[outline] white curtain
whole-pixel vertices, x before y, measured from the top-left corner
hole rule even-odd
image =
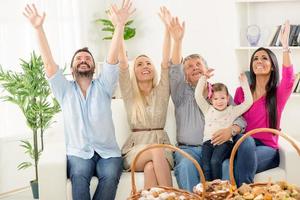
[[[29,22],[27,20],[22,14],[24,8],[27,3],[35,3],[41,12],[46,11],[46,18],[44,24],[45,31],[55,60],[60,66],[66,64],[72,55],[75,49],[83,46],[86,40],[86,35],[84,31],[86,27],[86,25],[85,4],[80,4],[80,1],[76,0],[68,0],[28,1],[14,0],[12,1],[1,1],[0,6],[1,11],[0,14],[0,63],[4,68],[9,69],[18,70],[19,66],[19,58],[29,58],[29,54],[34,50],[38,53],[38,48],[35,33]]]
[[[30,53],[34,50],[39,56],[39,51],[35,33],[28,20],[24,17],[22,13],[26,4],[35,3],[39,11],[46,13],[46,18],[44,22],[44,27],[54,59],[61,69],[67,65],[67,74],[69,69],[70,61],[74,52],[78,49],[84,47],[89,47],[94,54],[96,61],[102,61],[105,56],[107,44],[101,41],[101,31],[99,25],[95,24],[95,19],[101,17],[106,17],[104,11],[112,1],[107,2],[104,0],[15,0],[0,0],[0,65],[7,70],[20,71],[20,58],[27,60],[30,58]],[[7,102],[0,101],[0,137],[24,134],[29,131],[25,123],[25,120],[18,107]],[[0,96],[4,93],[0,85]]]

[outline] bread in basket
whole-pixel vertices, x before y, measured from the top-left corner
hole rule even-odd
[[[262,183],[244,184],[239,188],[237,190],[233,169],[234,157],[241,143],[248,137],[258,132],[269,132],[277,135],[282,137],[288,141],[297,151],[300,156],[300,149],[296,142],[292,138],[285,134],[275,129],[265,128],[258,128],[260,129],[255,129],[246,133],[237,141],[232,150],[230,158],[230,162],[229,166],[230,174],[231,191],[233,193],[226,199],[237,200],[300,200],[300,188],[294,185],[288,183],[283,180],[275,183],[271,183],[270,181],[266,183]]]
[[[208,200],[224,200],[232,193],[230,192],[231,186],[229,182],[230,181],[217,179],[209,182],[206,182],[206,191],[205,189],[206,194],[205,199]],[[194,187],[193,192],[202,196],[203,191],[203,187],[202,183],[200,183]]]

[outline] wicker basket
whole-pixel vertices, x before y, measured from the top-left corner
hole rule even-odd
[[[138,191],[137,191],[136,187],[135,178],[135,166],[138,159],[144,151],[145,151],[156,148],[165,148],[173,150],[178,152],[185,157],[191,161],[192,161],[200,175],[204,189],[205,187],[205,178],[202,170],[200,166],[197,162],[197,161],[193,159],[190,155],[178,148],[174,146],[166,144],[154,144],[148,146],[139,152],[134,159],[131,166],[131,183],[132,181],[131,190],[131,196],[127,199],[130,200],[138,200],[141,196],[142,190]],[[201,196],[197,194],[191,193],[187,191],[170,187],[156,187],[162,189],[166,192],[171,192],[176,194],[176,196],[184,196],[186,200],[187,199],[192,200],[196,200],[205,199]],[[151,188],[147,189],[150,190]],[[205,194],[206,193],[202,194],[205,195]]]
[[[233,168],[234,158],[237,151],[237,150],[242,142],[248,137],[256,133],[261,132],[269,132],[282,137],[288,141],[296,150],[297,151],[299,156],[300,156],[300,149],[299,147],[293,139],[287,135],[275,129],[265,128],[259,128],[248,132],[241,137],[236,143],[233,148],[231,153],[230,160],[229,168],[230,172],[230,179],[231,187],[232,194],[226,198],[229,200],[230,199],[234,199],[235,196],[238,196],[238,190],[236,184],[236,182],[234,176],[234,172]],[[255,187],[255,191],[261,190],[260,192],[264,192],[262,190],[268,190],[264,195],[268,195],[268,197],[264,197],[264,199],[272,199],[271,194],[268,193],[270,187],[274,186],[276,188],[275,183],[271,183],[269,180],[269,182],[263,183],[258,183],[248,184],[250,185],[245,184],[244,187],[249,187],[254,190]],[[239,198],[242,199],[247,199],[251,200],[253,198]],[[299,194],[299,198],[297,197],[296,199],[300,199],[300,195]],[[281,183],[285,183],[283,180]]]

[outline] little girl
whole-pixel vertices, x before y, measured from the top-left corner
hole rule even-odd
[[[249,109],[253,102],[253,101],[247,78],[245,74],[241,74],[239,78],[243,90],[245,95],[245,101],[241,104],[237,106],[229,105],[230,96],[227,89],[226,85],[220,83],[216,83],[212,85],[212,96],[210,100],[211,105],[203,96],[203,91],[208,79],[211,75],[207,74],[202,75],[199,80],[195,90],[195,95],[196,101],[199,107],[204,115],[205,119],[204,136],[202,150],[202,165],[205,177],[209,181],[221,178],[222,163],[225,159],[229,157],[231,150],[233,145],[231,140],[219,145],[214,146],[211,142],[212,134],[221,129],[229,127],[237,117],[241,115]]]

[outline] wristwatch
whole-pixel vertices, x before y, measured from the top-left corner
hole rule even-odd
[[[237,133],[235,132],[233,127],[231,127],[231,136],[233,137],[237,135]]]

